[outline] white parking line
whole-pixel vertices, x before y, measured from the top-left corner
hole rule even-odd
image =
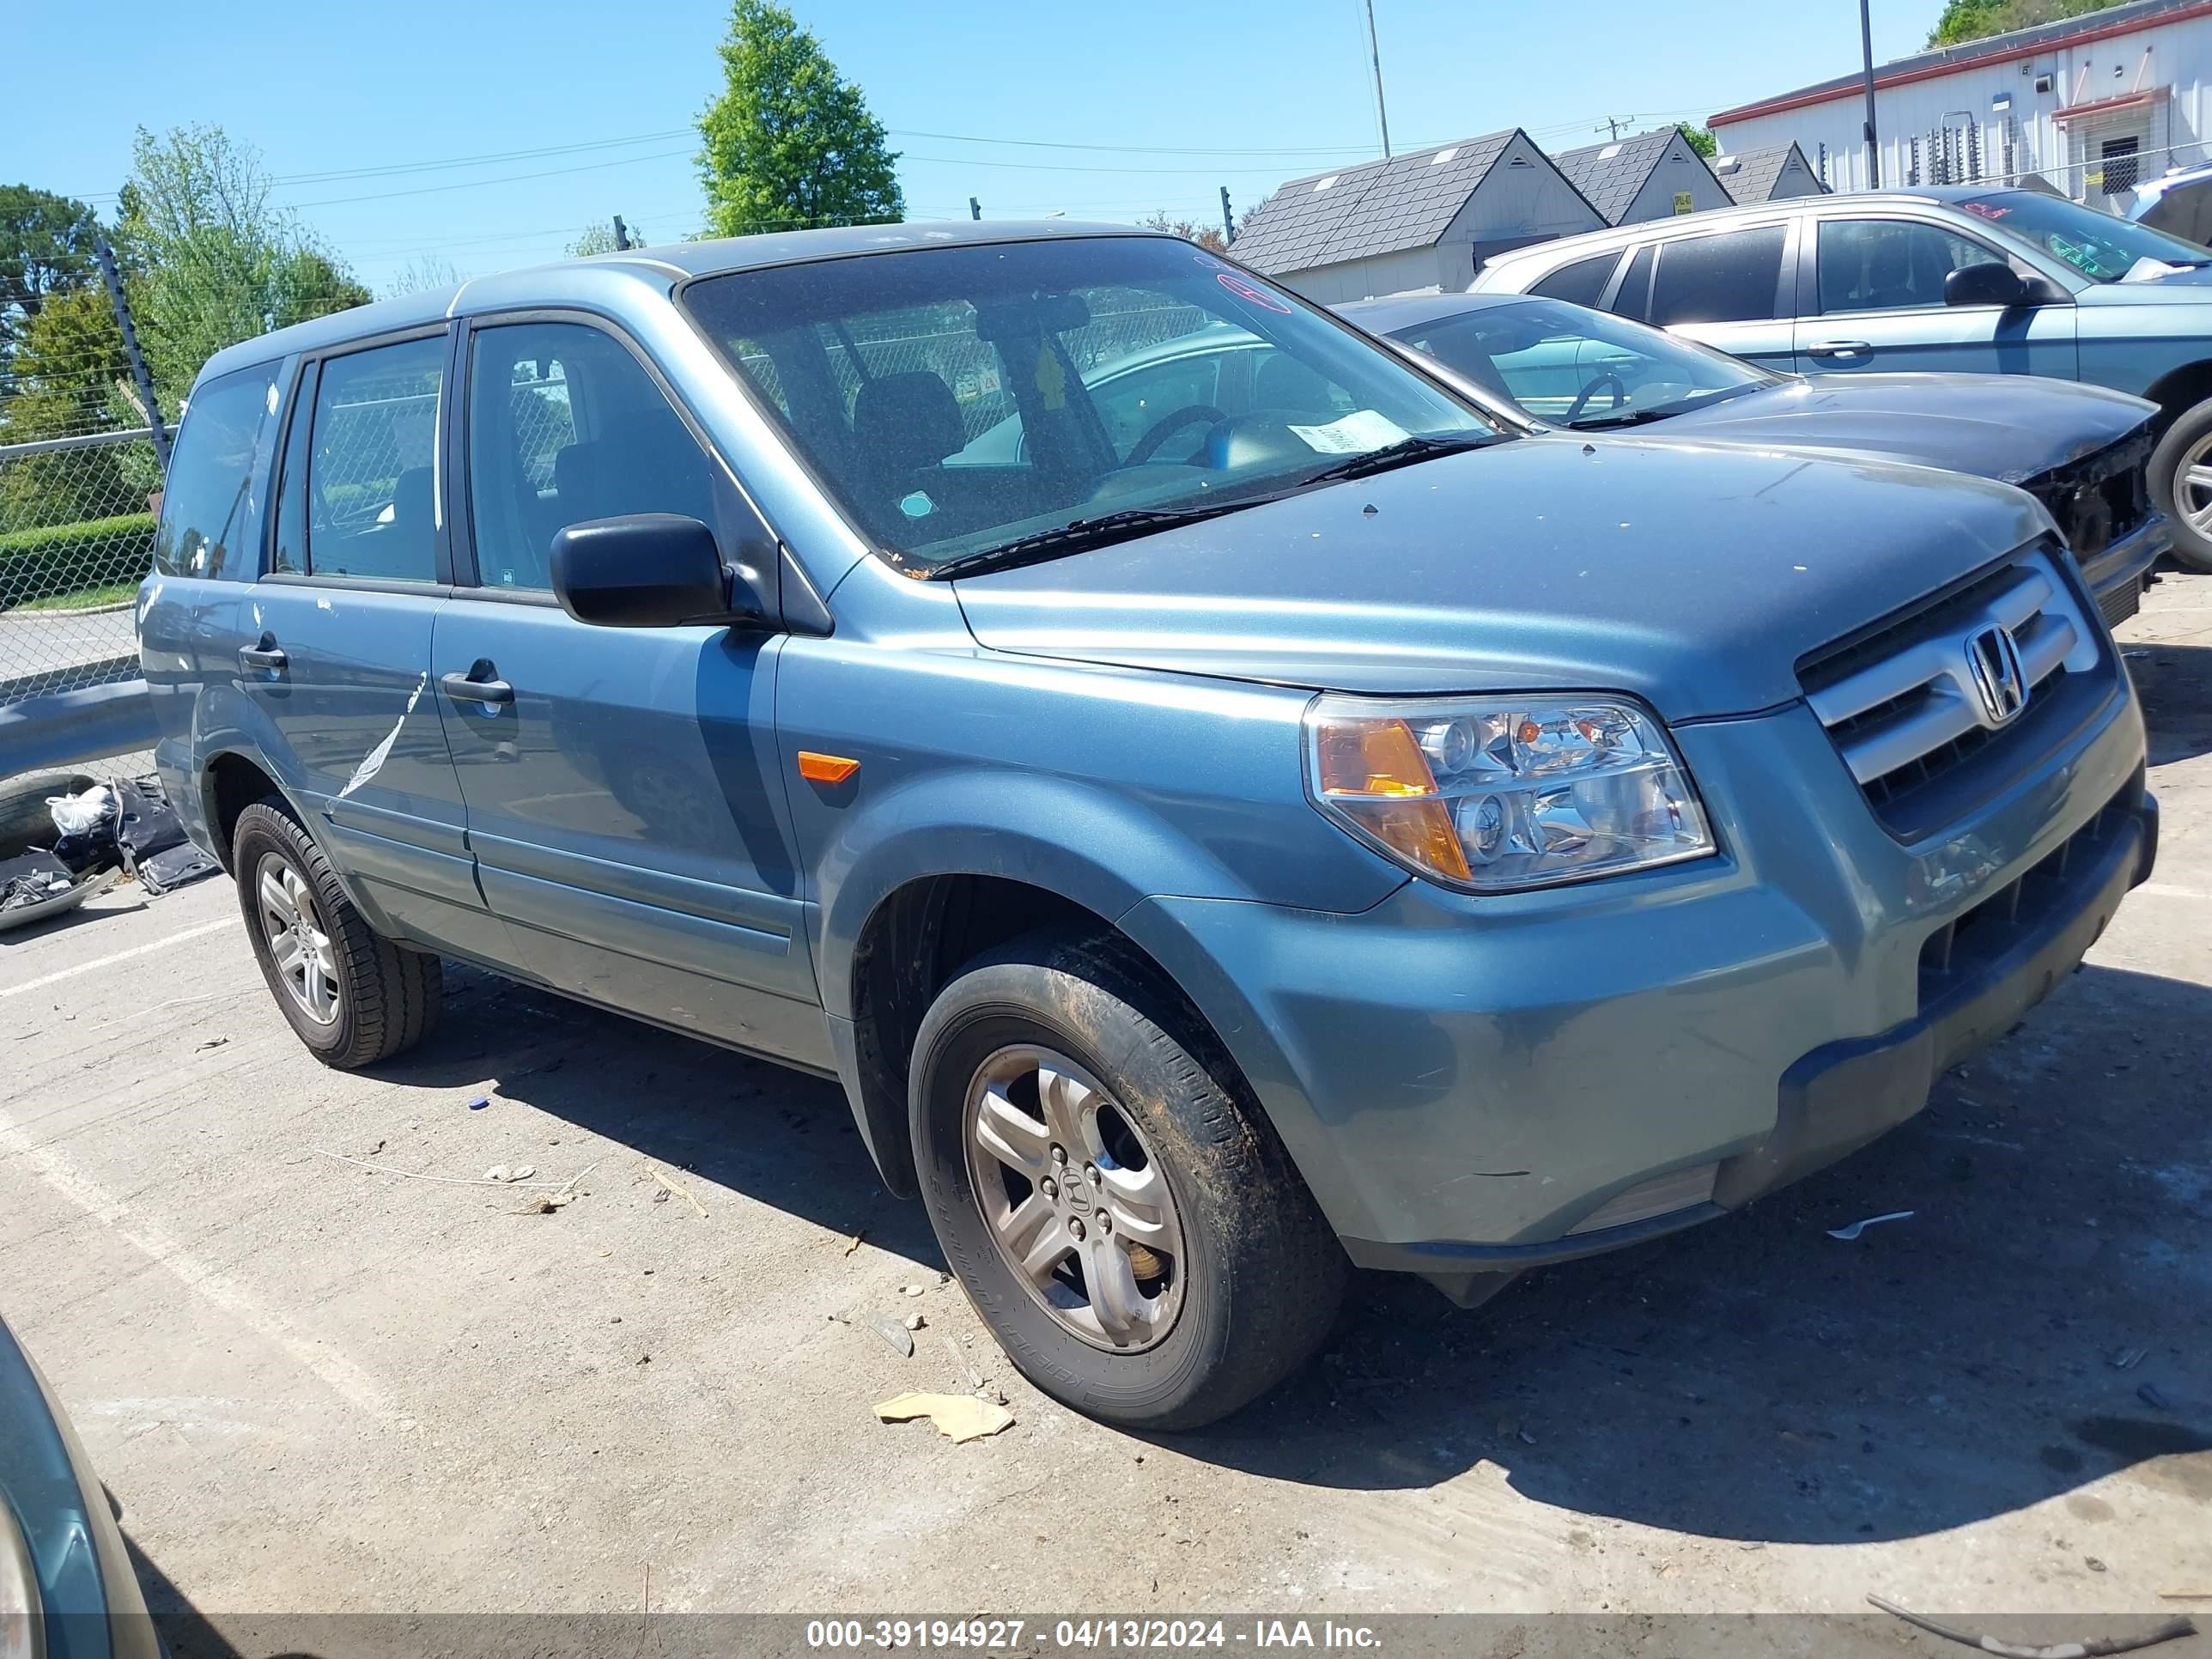
[[[0,1156],[13,1158],[64,1200],[77,1207],[171,1274],[192,1292],[258,1333],[358,1410],[389,1420],[395,1413],[384,1389],[371,1375],[346,1355],[298,1330],[283,1315],[266,1306],[238,1283],[197,1256],[184,1243],[152,1221],[133,1214],[131,1208],[51,1146],[40,1146],[4,1118],[0,1118]]]
[[[15,986],[0,987],[0,1000],[122,962],[154,952],[171,945],[240,924],[240,917],[232,915],[173,934],[163,939],[56,971]]]

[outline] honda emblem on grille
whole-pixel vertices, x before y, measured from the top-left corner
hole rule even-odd
[[[1969,672],[1987,724],[1994,728],[2008,723],[2022,712],[2031,695],[2016,642],[2008,629],[1998,624],[1978,629],[1963,642]]]

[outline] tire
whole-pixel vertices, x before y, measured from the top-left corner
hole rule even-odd
[[[1136,1431],[1188,1430],[1214,1421],[1256,1398],[1308,1359],[1333,1325],[1350,1269],[1341,1249],[1285,1152],[1199,1018],[1110,939],[1068,943],[1036,936],[977,958],[940,992],[919,1029],[908,1079],[917,1168],[935,1233],[973,1303],[1012,1361],[1042,1391],[1093,1418]],[[990,1110],[997,1144],[1018,1156],[1019,1168],[982,1148],[981,1103],[990,1079],[1021,1116]],[[1051,1257],[1064,1248],[1056,1278],[1024,1274],[1009,1249]],[[1003,1247],[986,1206],[1015,1239]]]
[[[51,848],[59,836],[46,803],[50,797],[71,795],[93,786],[96,780],[86,774],[67,771],[50,771],[25,775],[0,786],[0,857],[12,857],[34,848]]]
[[[2212,469],[2212,399],[2207,399],[2178,416],[2154,448],[2148,464],[2148,482],[2154,503],[2167,518],[2172,533],[2172,555],[2179,564],[2195,572],[2212,574],[2212,518],[2207,518],[2207,508],[2212,508],[2212,486],[2187,484],[2184,478],[2191,469]],[[2193,507],[2206,528],[2193,527],[2186,514]]]
[[[373,1064],[410,1048],[434,1029],[442,1007],[442,963],[438,957],[401,946],[374,932],[346,897],[325,858],[284,803],[273,798],[249,805],[240,813],[234,833],[232,866],[253,953],[277,1006],[310,1053],[325,1064],[345,1071]],[[288,941],[318,964],[313,980],[296,988],[277,954]],[[307,928],[287,941],[276,937],[282,905],[272,902],[274,888]],[[310,1011],[323,1000],[311,987],[325,982],[334,989],[326,1018]]]

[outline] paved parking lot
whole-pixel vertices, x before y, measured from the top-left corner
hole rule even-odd
[[[230,888],[213,882],[148,903],[123,895],[0,953],[0,1306],[52,1376],[118,1501],[155,1601],[224,1616],[294,1610],[1856,1610],[1870,1589],[1928,1609],[2111,1612],[2212,1606],[2160,1598],[2212,1585],[2212,580],[2168,578],[2124,639],[2149,706],[2166,839],[2160,869],[2076,976],[1999,1049],[1946,1080],[1931,1110],[1866,1153],[1736,1218],[1624,1255],[1534,1273],[1483,1310],[1456,1312],[1421,1285],[1370,1280],[1321,1363],[1213,1432],[1151,1443],[1097,1426],[1040,1398],[1005,1366],[941,1266],[921,1212],[880,1193],[833,1087],[458,970],[441,1034],[374,1077],[325,1072],[297,1047],[253,970]],[[968,1389],[968,1367],[1003,1385],[1018,1423],[968,1445],[873,1419],[872,1404],[905,1389]],[[511,1188],[428,1181],[526,1164],[584,1195],[550,1214]],[[872,1322],[926,1317],[905,1358]],[[1844,1243],[1826,1230],[1900,1209],[1914,1213]]]

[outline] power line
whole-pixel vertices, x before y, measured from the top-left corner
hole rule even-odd
[[[1116,154],[1143,155],[1261,156],[1294,155],[1331,155],[1364,153],[1369,147],[1365,143],[1332,146],[1250,149],[1212,149],[1202,147],[1167,147],[1105,144],[993,137],[902,129],[885,129],[890,136],[934,140]]]
[[[304,202],[284,203],[280,205],[295,210],[391,199],[569,175],[690,155],[690,150],[670,150],[594,163],[441,185],[419,186],[402,190]]]

